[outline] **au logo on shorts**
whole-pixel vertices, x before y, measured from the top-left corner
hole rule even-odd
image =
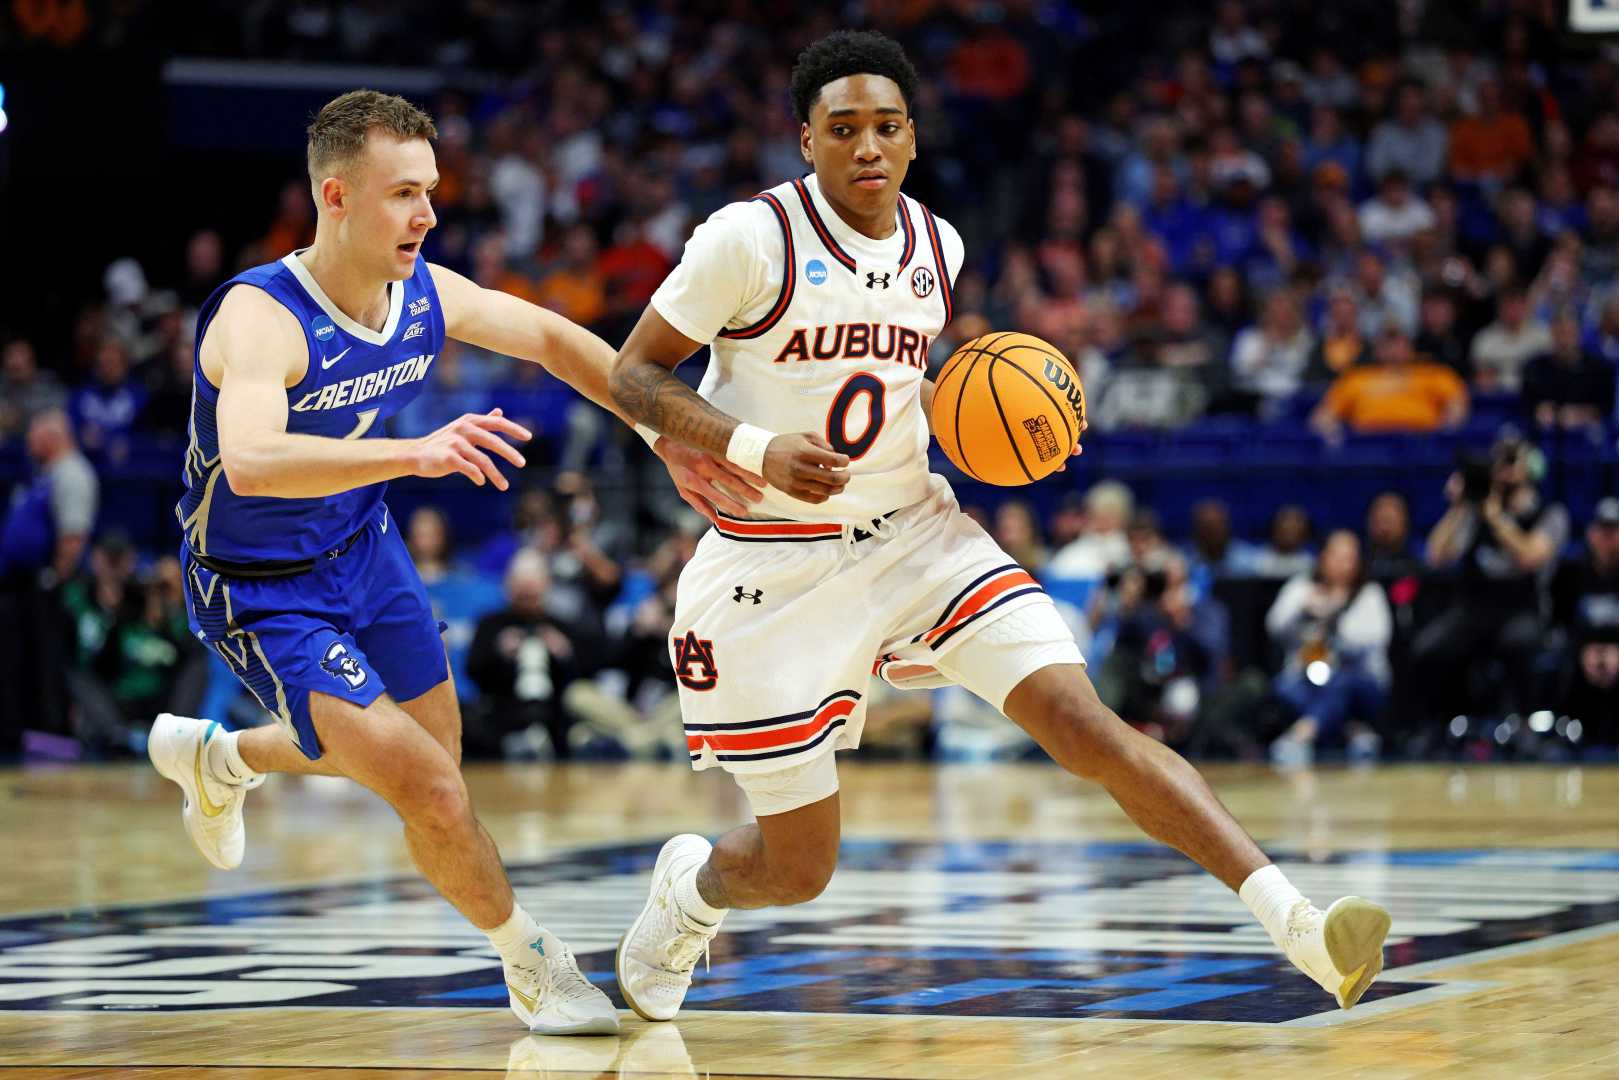
[[[712,641],[697,638],[694,631],[687,631],[683,637],[672,638],[674,654],[674,670],[681,684],[689,689],[700,691],[712,690],[717,683],[717,672]]]

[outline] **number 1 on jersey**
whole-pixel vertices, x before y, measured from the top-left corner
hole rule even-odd
[[[857,460],[866,454],[878,438],[885,419],[885,384],[876,376],[868,372],[858,372],[848,378],[835,396],[827,417],[826,434],[827,441],[834,450],[847,455],[852,460]],[[852,439],[847,432],[847,415],[856,400],[863,394],[870,398],[866,428]]]

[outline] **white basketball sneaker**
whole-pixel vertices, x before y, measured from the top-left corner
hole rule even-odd
[[[182,820],[196,847],[211,864],[226,871],[240,865],[246,847],[242,808],[246,793],[264,782],[262,774],[240,785],[217,777],[207,762],[206,746],[220,729],[219,723],[163,713],[153,722],[148,741],[148,755],[159,773],[183,788]]]
[[[1324,911],[1305,900],[1298,901],[1289,913],[1283,948],[1290,961],[1335,997],[1341,1008],[1348,1009],[1357,1003],[1383,968],[1383,944],[1392,923],[1388,912],[1380,906],[1362,898],[1350,896],[1339,899]]]
[[[570,950],[564,947],[559,955],[546,956],[538,938],[529,947],[534,959],[518,962],[502,959],[511,1009],[532,1033],[547,1035],[618,1034],[620,1025],[617,1011],[608,997],[585,977]]]
[[[706,861],[713,846],[703,837],[684,833],[669,840],[662,848],[655,864],[649,898],[641,913],[622,938],[617,951],[616,970],[620,992],[630,1007],[646,1021],[668,1021],[677,1014],[688,990],[698,957],[707,957],[709,945],[719,929],[685,917],[676,904],[674,886],[678,874]]]

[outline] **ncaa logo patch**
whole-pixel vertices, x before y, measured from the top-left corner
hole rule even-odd
[[[344,681],[350,690],[357,690],[364,686],[368,677],[366,672],[349,652],[342,641],[333,641],[326,649],[321,662],[322,669],[335,678]]]
[[[319,315],[310,323],[313,335],[317,341],[326,342],[335,336],[336,328],[332,320],[327,315]]]
[[[932,292],[935,285],[935,279],[933,274],[926,266],[917,266],[911,276],[911,287],[915,296],[919,298],[927,298]]]
[[[827,279],[828,271],[824,262],[818,259],[811,259],[805,265],[805,277],[811,285],[822,285]]]

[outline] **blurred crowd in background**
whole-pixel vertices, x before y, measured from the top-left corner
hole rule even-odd
[[[952,323],[933,359],[992,327],[1041,335],[1077,363],[1089,402],[1089,460],[1148,432],[1164,452],[1194,455],[1200,438],[1305,448],[1296,498],[1257,518],[1239,495],[1144,497],[1087,462],[1026,495],[958,485],[959,497],[1064,606],[1104,698],[1132,722],[1197,755],[1255,757],[1584,754],[1619,743],[1619,501],[1613,500],[1619,331],[1619,53],[1568,38],[1560,1],[1152,4],[875,2],[836,12],[788,4],[623,3],[591,11],[489,0],[470,5],[299,2],[227,5],[172,31],[183,55],[418,67],[442,73],[442,89],[421,102],[437,117],[440,182],[426,257],[622,340],[697,224],[718,207],[804,171],[786,88],[795,50],[839,25],[872,24],[904,41],[925,82],[914,106],[920,149],[906,189],[957,225],[968,244]],[[113,754],[137,751],[149,716],[161,708],[255,723],[262,713],[188,637],[171,536],[116,495],[170,456],[177,496],[198,305],[231,273],[310,243],[315,211],[296,154],[277,198],[107,265],[100,289],[58,326],[14,320],[0,351],[0,483],[15,481],[0,558],[7,581],[0,750]],[[682,755],[666,642],[675,578],[701,531],[638,442],[532,365],[450,344],[393,434],[410,437],[498,403],[539,423],[539,447],[512,500],[469,504],[438,488],[403,488],[396,510],[441,614],[466,707],[469,754],[522,757]],[[1024,737],[963,693],[878,694],[866,741],[881,751],[966,759],[1028,754]],[[1358,446],[1437,446],[1457,449],[1422,497],[1341,482]],[[138,35],[157,9],[136,3],[96,33]]]

